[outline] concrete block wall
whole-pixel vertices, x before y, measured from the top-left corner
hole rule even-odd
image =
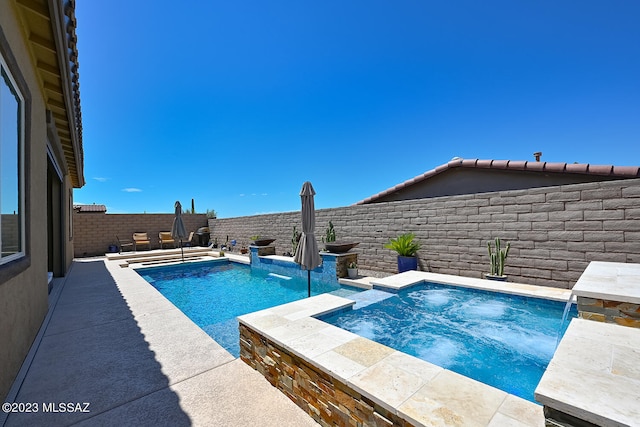
[[[174,214],[110,214],[90,212],[86,213],[73,212],[74,246],[74,257],[81,257],[103,255],[108,251],[109,245],[117,245],[116,236],[131,240],[134,232],[147,232],[151,242],[151,249],[161,248],[158,241],[158,233],[162,231],[170,231],[173,223]],[[187,232],[195,231],[199,228],[208,226],[206,214],[183,214],[183,219]],[[147,250],[146,245],[143,250]]]
[[[472,277],[481,277],[490,270],[486,242],[497,237],[512,244],[505,270],[509,280],[539,285],[571,288],[590,261],[640,262],[640,179],[633,179],[476,194],[323,209],[316,212],[316,234],[319,244],[330,219],[334,225],[338,241],[357,241],[361,244],[353,249],[358,255],[360,269],[397,272],[396,254],[382,247],[391,238],[406,232],[414,232],[423,248],[419,251],[419,266],[421,270]],[[248,244],[252,235],[275,238],[276,254],[290,251],[294,225],[301,231],[300,211],[283,213],[208,220],[212,235],[222,244],[227,237]]]

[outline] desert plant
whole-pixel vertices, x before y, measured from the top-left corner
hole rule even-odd
[[[325,237],[321,238],[323,243],[328,243],[335,242],[336,240],[336,235],[334,227],[331,220],[330,222],[329,220],[329,224],[325,232]]]
[[[217,214],[215,210],[211,209],[207,209],[206,212],[206,217],[212,219],[217,218]]]
[[[351,262],[350,264],[349,262],[348,268],[354,269],[358,268],[357,263],[355,262]]]
[[[397,252],[399,256],[410,257],[414,257],[420,248],[420,244],[414,240],[416,236],[412,233],[406,233],[399,236],[395,239],[391,239],[388,243],[384,245],[384,248],[393,250]]]
[[[293,232],[291,241],[292,245],[292,253],[295,254],[299,241],[301,237],[301,233],[297,230],[295,225],[293,228]]]
[[[504,271],[505,261],[507,258],[510,247],[510,243],[507,243],[506,248],[502,249],[501,246],[501,242],[499,238],[495,238],[495,252],[492,248],[491,241],[487,242],[488,251],[490,259],[490,266],[491,270],[489,274],[497,276],[504,276]]]

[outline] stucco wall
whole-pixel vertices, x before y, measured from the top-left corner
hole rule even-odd
[[[640,179],[578,184],[523,190],[518,190],[384,203],[318,210],[316,214],[316,236],[320,242],[329,220],[333,222],[338,240],[359,241],[360,245],[353,249],[359,256],[359,268],[392,272],[396,271],[396,253],[382,247],[391,238],[405,232],[414,232],[423,248],[419,251],[419,266],[421,270],[472,277],[482,277],[488,270],[487,241],[496,237],[512,244],[505,270],[509,280],[545,286],[572,287],[590,261],[640,262]],[[277,239],[275,243],[277,255],[290,250],[293,225],[301,230],[300,212],[274,214],[209,220],[212,237],[223,243],[227,238],[249,243],[249,237],[256,234]]]
[[[151,248],[155,249],[160,247],[158,240],[158,233],[162,231],[170,231],[173,223],[174,214],[110,214],[90,212],[86,213],[73,212],[74,241],[74,252],[76,257],[103,255],[107,252],[109,245],[117,245],[116,235],[120,238],[131,239],[134,232],[147,232],[151,242]],[[182,217],[188,233],[207,226],[207,219],[206,214],[184,214]]]
[[[26,173],[26,203],[27,257],[17,264],[0,266],[0,402],[4,399],[36,335],[48,308],[47,275],[46,209],[41,208],[47,199],[46,188],[46,125],[45,106],[38,79],[34,73],[33,67],[15,9],[15,2],[7,0],[0,0],[0,38],[4,39],[15,62],[8,58],[6,51],[2,52],[14,77],[25,82],[30,94],[23,94],[30,98],[25,123],[27,129],[25,169]]]

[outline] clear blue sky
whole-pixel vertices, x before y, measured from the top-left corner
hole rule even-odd
[[[534,151],[543,151],[543,161],[625,165],[640,165],[640,0],[512,1],[375,1],[166,1],[114,0],[77,2],[78,35],[86,185],[75,193],[75,203],[106,204],[109,213],[172,212],[175,199],[188,208],[194,198],[197,213],[214,208],[221,218],[300,209],[299,190],[307,179],[315,185],[317,209],[351,204],[449,161],[453,157],[492,159],[532,160]]]

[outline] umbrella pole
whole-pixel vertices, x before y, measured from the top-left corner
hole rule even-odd
[[[308,273],[308,297],[312,296],[311,295],[311,287],[310,272],[312,271],[308,270],[307,269]]]
[[[184,262],[184,252],[183,248],[182,239],[180,239],[181,254],[182,258],[182,262]]]

